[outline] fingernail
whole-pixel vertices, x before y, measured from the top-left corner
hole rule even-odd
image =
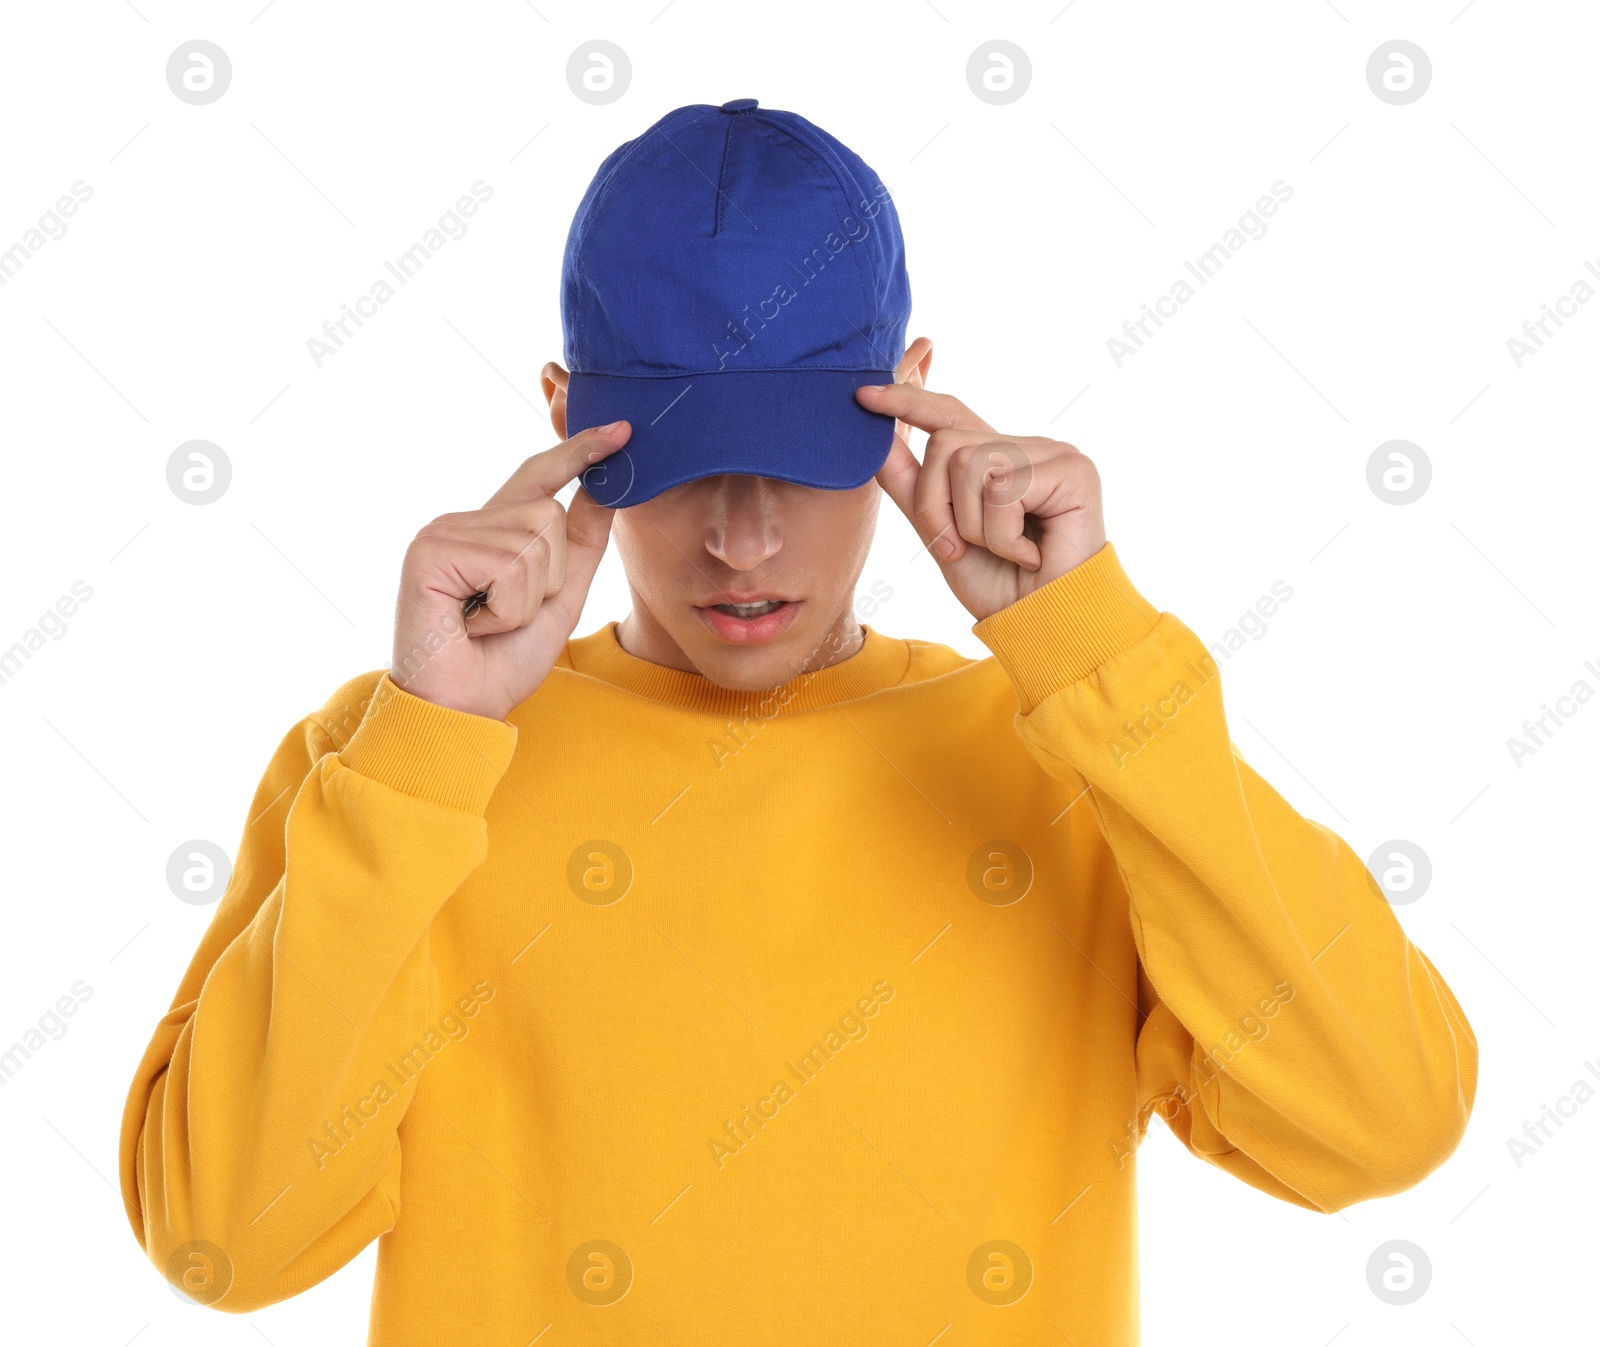
[[[935,548],[943,559],[948,560],[952,557],[955,551],[955,544],[949,538],[939,537],[935,543]]]
[[[623,420],[617,420],[599,428],[602,433],[609,433],[614,431],[623,424]]]

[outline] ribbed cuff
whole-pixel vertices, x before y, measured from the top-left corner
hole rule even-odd
[[[517,739],[517,728],[505,722],[445,707],[418,697],[402,689],[385,672],[375,688],[362,721],[338,756],[344,766],[401,792],[451,808],[482,814],[510,763]]]
[[[1080,679],[1149,633],[1159,619],[1159,611],[1133,587],[1110,542],[1093,557],[974,625],[973,632],[995,654],[1016,688],[1023,714],[1031,712],[1046,697]]]

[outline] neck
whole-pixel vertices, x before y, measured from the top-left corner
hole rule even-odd
[[[683,672],[702,672],[665,627],[647,608],[635,590],[631,612],[616,627],[617,641],[625,652],[637,658]],[[796,661],[811,670],[830,666],[849,658],[861,650],[865,633],[848,603],[818,637],[815,648]],[[792,675],[784,673],[779,682]]]

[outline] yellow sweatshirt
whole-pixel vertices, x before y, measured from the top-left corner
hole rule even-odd
[[[942,646],[868,632],[860,652],[765,694],[743,694],[627,655],[610,626],[577,640],[536,693],[502,722],[428,704],[374,671],[351,680],[283,739],[255,793],[227,892],[130,1089],[122,1136],[121,1181],[134,1234],[169,1280],[218,1310],[247,1311],[307,1289],[380,1239],[369,1342],[384,1347],[757,1343],[1136,1344],[1135,1149],[1155,1111],[1193,1153],[1271,1195],[1324,1213],[1408,1187],[1442,1163],[1461,1138],[1476,1090],[1477,1043],[1460,1006],[1339,836],[1296,813],[1231,747],[1217,669],[1196,635],[1133,588],[1111,547],[973,628],[996,658],[971,661]]]

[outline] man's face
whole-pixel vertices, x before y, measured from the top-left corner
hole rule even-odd
[[[749,475],[722,475],[679,485],[644,503],[617,511],[613,534],[636,604],[623,639],[630,649],[660,663],[695,669],[721,686],[752,691],[774,687],[855,649],[859,628],[853,612],[854,590],[873,536],[881,490],[874,479],[852,490],[822,490]],[[767,601],[763,607],[735,609]]]
[[[873,537],[882,490],[874,478],[851,490],[822,490],[757,476],[729,474],[686,483],[616,512],[611,533],[628,577],[634,608],[620,626],[624,649],[652,662],[702,674],[725,688],[763,691],[855,653],[860,641],[853,594]],[[565,438],[567,371],[551,361],[541,371],[541,384],[556,432]],[[908,347],[895,370],[894,380],[924,388],[934,347],[921,336]],[[741,615],[732,605],[781,600],[770,612],[758,608]]]

